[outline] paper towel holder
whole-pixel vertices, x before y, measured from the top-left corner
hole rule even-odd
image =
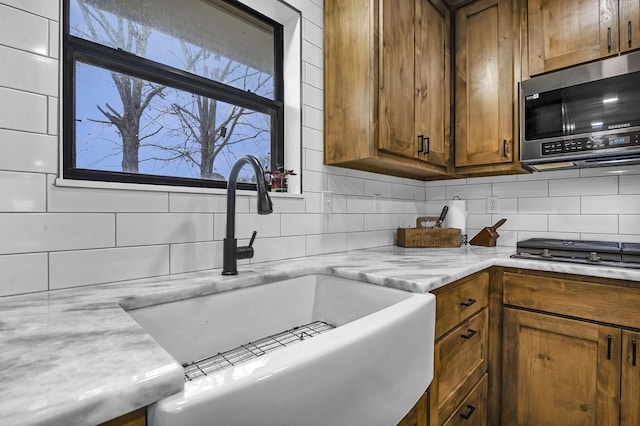
[[[468,243],[468,235],[466,232],[466,222],[464,227],[465,233],[461,234],[461,244],[466,246]],[[459,195],[454,195],[452,198],[452,200],[462,200]]]

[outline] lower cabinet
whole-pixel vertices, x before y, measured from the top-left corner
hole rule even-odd
[[[621,330],[611,327],[520,310],[506,308],[504,319],[505,354],[503,360],[503,423],[517,425],[551,425],[555,424],[572,425],[618,425],[620,375]]]
[[[142,408],[135,411],[126,414],[101,424],[98,426],[146,426],[146,408]]]
[[[487,425],[488,318],[489,284],[489,272],[483,271],[445,286],[434,291],[436,298],[436,337],[434,353],[434,378],[427,392],[399,424],[399,426]]]
[[[637,283],[558,274],[505,272],[503,301],[505,306],[503,324],[502,425],[609,425],[636,426],[640,424],[640,370],[638,348],[640,341],[640,287]]]

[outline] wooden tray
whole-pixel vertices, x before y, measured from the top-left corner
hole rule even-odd
[[[436,248],[457,247],[461,247],[461,230],[457,228],[450,228],[446,229],[436,228],[424,228],[422,224],[424,222],[439,218],[418,217],[416,225],[416,228],[397,228],[397,245],[409,248]]]

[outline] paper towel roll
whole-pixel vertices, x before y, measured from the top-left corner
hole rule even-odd
[[[449,209],[445,221],[446,228],[457,228],[461,230],[461,234],[466,235],[467,204],[467,200],[448,200],[446,204]]]

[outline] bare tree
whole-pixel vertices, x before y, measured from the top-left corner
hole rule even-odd
[[[107,120],[91,120],[100,123],[114,125],[118,130],[122,139],[122,171],[138,173],[139,167],[139,148],[142,141],[153,136],[159,132],[161,128],[156,129],[145,135],[140,135],[141,127],[141,118],[155,96],[161,95],[165,87],[160,85],[156,85],[144,80],[116,72],[111,72],[111,76],[122,103],[122,111],[118,111],[115,107],[108,103],[96,106]],[[130,21],[125,21],[120,17],[110,17],[98,8],[89,6],[83,2],[79,3],[89,34],[89,39],[102,42],[107,45],[144,57],[151,32],[149,27],[137,25]]]
[[[199,168],[201,179],[225,179],[214,171],[214,160],[225,148],[251,140],[255,140],[262,134],[270,130],[265,126],[260,126],[248,117],[259,113],[239,106],[230,106],[222,118],[218,100],[194,94],[190,103],[180,104],[174,103],[171,107],[171,111],[178,118],[179,124],[177,131],[192,142],[190,150],[183,145],[173,154],[186,157]],[[244,89],[256,93],[266,86],[271,77],[229,59],[224,59],[217,55],[199,48],[193,48],[181,42],[187,70],[204,76],[213,80],[230,84],[241,82]],[[210,67],[213,58],[213,63],[222,65]],[[240,126],[243,130],[242,135],[237,131]]]

